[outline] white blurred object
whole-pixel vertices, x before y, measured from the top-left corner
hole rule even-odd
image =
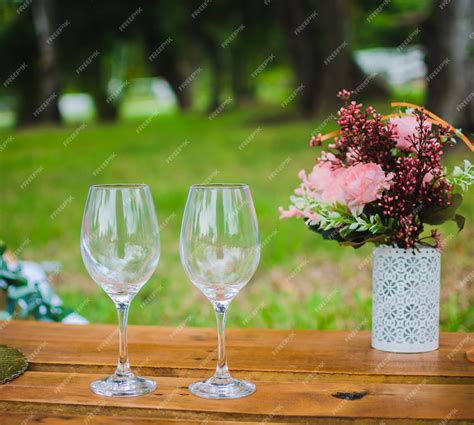
[[[160,107],[168,108],[176,106],[177,100],[175,95],[171,87],[167,81],[163,79],[159,78],[154,78],[152,85],[152,91]]]
[[[72,94],[64,94],[60,96],[59,101],[59,109],[61,114],[66,120],[73,121],[89,121],[94,113],[94,103],[93,99],[89,94],[83,93],[76,93]]]
[[[60,263],[51,261],[39,264],[31,261],[18,261],[14,266],[15,268],[19,266],[22,274],[27,280],[28,286],[33,289],[37,287],[41,294],[42,298],[48,302],[52,307],[58,307],[63,306],[63,302],[55,292],[48,280],[47,273],[57,273],[60,269]],[[72,312],[63,318],[62,323],[71,324],[87,324],[88,320],[75,312]]]
[[[383,75],[391,85],[401,85],[411,81],[425,78],[427,73],[427,68],[424,61],[425,53],[421,47],[415,45],[402,48],[378,48],[355,51],[355,59],[358,64],[367,75],[378,74]]]

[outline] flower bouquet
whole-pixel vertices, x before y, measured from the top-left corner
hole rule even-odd
[[[280,207],[281,218],[295,217],[304,219],[310,229],[321,234],[324,239],[358,248],[368,242],[374,242],[373,306],[373,328],[372,343],[374,347],[390,351],[407,352],[430,351],[438,347],[440,257],[439,259],[440,235],[436,229],[427,230],[425,226],[438,225],[452,219],[461,231],[466,219],[456,212],[462,202],[463,194],[474,181],[474,168],[467,159],[462,166],[456,166],[450,174],[440,163],[444,148],[454,145],[459,138],[473,149],[470,142],[461,132],[434,114],[421,107],[406,103],[391,103],[397,110],[384,117],[371,106],[364,108],[352,99],[350,91],[342,90],[338,95],[345,103],[338,113],[337,122],[340,129],[325,135],[318,134],[311,138],[310,146],[319,146],[327,140],[333,139],[317,159],[311,172],[299,171],[301,183],[291,198],[292,204],[287,211]]]

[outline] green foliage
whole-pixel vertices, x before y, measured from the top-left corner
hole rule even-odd
[[[311,230],[321,234],[324,240],[334,240],[338,242],[342,245],[352,246],[356,248],[360,247],[368,242],[380,243],[390,237],[396,224],[394,219],[390,218],[384,222],[381,216],[377,213],[367,215],[363,213],[359,215],[352,214],[348,206],[338,203],[334,205],[318,202],[313,199],[306,192],[301,196],[291,196],[290,198],[293,204],[300,210],[309,210],[315,213],[318,217],[318,223],[308,219],[306,221]]]
[[[458,227],[459,231],[463,229],[465,224],[465,217],[457,213],[458,208],[460,207],[463,201],[463,196],[459,193],[454,193],[451,199],[451,205],[442,208],[432,209],[421,214],[422,222],[432,225],[439,225],[447,221],[454,221]],[[469,188],[474,182],[474,167],[468,160],[464,160],[463,163],[464,167],[455,166],[451,175],[448,174],[446,178],[453,187],[460,189],[464,192],[467,192]]]
[[[469,188],[474,182],[474,166],[467,160],[463,160],[463,168],[459,166],[455,166],[451,175],[446,179],[454,186],[459,187],[462,191],[467,192]]]
[[[63,144],[76,127],[31,129],[15,132],[15,140],[1,153],[2,171],[8,178],[8,185],[2,186],[3,201],[0,210],[2,236],[13,250],[30,240],[20,255],[25,259],[53,259],[61,262],[63,271],[54,279],[54,287],[66,306],[73,308],[94,323],[116,323],[116,312],[112,301],[91,279],[83,265],[79,245],[80,226],[88,188],[90,184],[121,182],[144,182],[150,185],[161,225],[162,255],[156,272],[131,303],[130,323],[178,327],[184,320],[186,326],[215,326],[215,318],[211,305],[189,281],[182,268],[179,256],[179,232],[188,189],[191,184],[204,181],[211,175],[213,182],[244,182],[250,185],[256,208],[262,244],[261,260],[256,275],[231,304],[228,320],[230,327],[252,327],[342,329],[370,329],[370,247],[366,245],[357,250],[342,249],[337,243],[327,243],[306,228],[303,222],[280,221],[274,207],[285,204],[300,168],[310,168],[318,151],[307,146],[311,126],[325,118],[305,121],[266,121],[265,117],[277,115],[282,109],[256,108],[249,107],[244,111],[225,112],[210,123],[206,117],[189,114],[158,116],[138,135],[136,129],[143,120],[112,125],[89,125],[65,148]],[[472,271],[474,228],[471,224],[458,236],[454,222],[446,222],[439,227],[447,241],[442,257],[442,297],[452,292],[456,298],[448,304],[441,302],[441,325],[443,330],[458,328],[474,329],[469,319],[469,293],[458,289],[457,284]],[[470,153],[466,146],[446,151],[445,164],[450,169]],[[468,217],[474,216],[474,197],[470,191],[458,211]],[[302,259],[304,255],[309,262],[294,279],[285,284],[286,278]],[[41,164],[45,170],[22,191],[19,186]],[[187,138],[190,142],[170,164],[165,161]],[[97,177],[91,173],[115,152],[116,156]],[[49,217],[70,195],[74,198],[53,220]],[[267,178],[287,158],[291,159],[278,175],[271,179]],[[261,131],[241,149],[242,143],[260,126]],[[4,140],[11,134],[0,130],[0,140]],[[334,288],[340,294],[328,298]]]
[[[38,282],[30,286],[27,278],[22,272],[20,265],[14,270],[9,270],[4,255],[6,251],[6,246],[0,242],[0,289],[4,291],[6,298],[6,310],[0,312],[0,320],[7,320],[13,318],[32,318],[42,321],[61,321],[74,311],[58,305],[54,305],[44,292],[40,290]]]
[[[422,222],[432,225],[439,225],[449,220],[454,220],[458,225],[460,230],[463,228],[458,224],[464,224],[464,222],[461,218],[457,217],[456,211],[462,205],[463,197],[458,192],[452,195],[451,201],[451,205],[443,207],[435,208],[420,214]]]

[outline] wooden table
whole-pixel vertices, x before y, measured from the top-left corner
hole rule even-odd
[[[97,396],[89,391],[89,382],[114,371],[117,353],[117,330],[113,325],[92,325],[82,326],[13,321],[0,323],[0,343],[16,347],[29,357],[30,368],[20,377],[0,387],[0,424],[111,424],[192,423],[201,424],[296,423],[361,424],[470,423],[474,420],[474,364],[466,361],[466,351],[474,342],[474,334],[443,332],[439,351],[422,354],[391,354],[370,349],[370,332],[309,331],[243,329],[228,329],[228,355],[231,369],[235,376],[253,380],[257,385],[257,392],[252,396],[237,400],[204,400],[190,394],[186,387],[193,381],[210,376],[216,364],[216,335],[214,329],[131,326],[129,333],[130,358],[135,372],[155,378],[158,383],[158,389],[152,394],[135,398],[109,398]]]

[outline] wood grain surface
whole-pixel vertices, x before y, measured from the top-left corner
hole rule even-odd
[[[474,346],[474,335],[465,333],[441,333],[439,351],[420,354],[393,354],[370,349],[370,332],[269,330],[259,329],[228,329],[228,353],[230,368],[235,376],[251,379],[257,384],[257,392],[252,396],[237,400],[204,400],[190,394],[186,387],[193,381],[211,376],[215,365],[216,334],[214,329],[131,326],[129,333],[129,349],[133,371],[157,380],[158,388],[154,393],[138,398],[107,398],[94,395],[89,389],[89,382],[114,371],[117,353],[117,331],[114,325],[92,325],[82,326],[20,321],[0,322],[0,343],[17,348],[28,357],[31,366],[24,375],[0,387],[0,424],[29,424],[188,423],[212,424],[225,423],[295,423],[366,424],[471,423],[474,419],[474,364],[467,360],[466,352]]]

